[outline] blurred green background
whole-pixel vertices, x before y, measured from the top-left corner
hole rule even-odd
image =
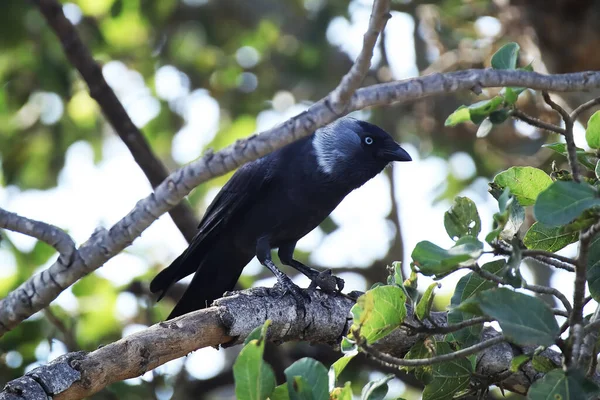
[[[200,156],[208,148],[218,149],[297,114],[334,88],[360,50],[371,7],[370,0],[81,0],[63,3],[65,12],[98,62],[107,80],[160,159],[172,170]],[[80,245],[99,226],[110,227],[151,191],[149,184],[88,93],[87,86],[66,59],[62,47],[33,2],[4,0],[0,5],[0,207],[57,225],[68,231]],[[445,118],[460,105],[477,101],[475,94],[463,93],[359,112],[356,116],[377,123],[401,141],[416,161],[388,170],[357,192],[299,246],[298,257],[317,267],[331,267],[346,280],[348,290],[362,290],[386,278],[385,266],[405,258],[420,239],[445,244],[441,216],[455,195],[465,193],[477,202],[485,226],[495,206],[487,192],[487,182],[496,172],[515,164],[547,168],[554,158],[539,146],[554,140],[522,124],[507,122],[484,137],[476,137],[477,126],[444,127]],[[593,25],[600,13],[598,2],[570,3],[566,1],[453,0],[429,1],[392,1],[393,12],[383,39],[377,44],[373,67],[365,80],[365,85],[437,72],[486,67],[491,53],[509,40],[522,45],[522,66],[533,60],[536,71],[553,73],[600,69],[600,53],[595,49],[600,33]],[[162,217],[126,251],[66,291],[52,305],[0,339],[0,385],[65,352],[94,349],[165,318],[173,303],[171,298],[156,305],[146,290],[149,280],[185,247],[185,242],[168,216]],[[99,399],[233,398],[231,366],[239,348],[223,350],[204,349],[135,379],[115,384],[93,397]],[[0,232],[0,298],[56,259],[53,248],[18,234]],[[334,350],[300,342],[268,347],[267,358],[281,377],[284,368],[299,357],[312,356],[328,364],[337,359]],[[385,371],[361,358],[350,365],[341,380],[353,380],[357,388]],[[199,217],[228,177],[221,177],[200,186],[188,198]],[[271,285],[274,281],[267,270],[252,263],[238,286]],[[419,383],[407,375],[391,382],[392,393],[410,399],[419,398]],[[530,92],[520,98],[519,108],[548,121],[557,121]],[[531,264],[529,279],[543,285],[560,278]],[[453,288],[449,284],[436,299],[436,308],[444,310]],[[564,102],[575,105],[592,94],[564,96]],[[576,141],[583,146],[579,126]],[[180,285],[171,296],[182,293]]]

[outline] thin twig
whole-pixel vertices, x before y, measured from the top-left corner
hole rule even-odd
[[[550,252],[539,250],[522,250],[522,257],[535,257],[540,256],[555,259],[562,262],[572,265],[576,265],[576,261],[574,259]]]
[[[538,128],[544,130],[560,134],[561,135],[565,135],[565,130],[558,126],[541,120],[534,117],[530,116],[522,111],[517,109],[513,109],[510,113],[513,117],[526,123],[530,125]]]
[[[547,294],[555,296],[563,305],[567,311],[567,312],[571,312],[572,308],[570,303],[566,297],[561,292],[554,288],[543,286],[531,284],[524,282],[522,288],[539,294]],[[498,276],[480,268],[480,267],[473,266],[469,268],[485,279],[495,282],[499,284],[506,285],[505,280]]]
[[[35,2],[58,38],[69,61],[80,73],[90,89],[90,94],[97,102],[101,108],[104,115],[125,144],[153,187],[154,189],[168,177],[169,173],[164,165],[153,152],[140,130],[136,127],[118,98],[103,76],[100,66],[94,59],[72,24],[65,16],[60,3],[56,0],[35,0]],[[190,242],[196,233],[198,224],[197,220],[191,208],[184,200],[169,211],[173,220],[188,242]]]
[[[547,91],[542,91],[544,101],[555,111],[560,114],[565,124],[564,133],[567,149],[568,160],[572,173],[574,182],[581,182],[579,166],[576,155],[576,148],[573,136],[573,131],[574,121],[566,110],[552,100]]]
[[[580,114],[585,111],[597,105],[600,105],[600,96],[582,104],[577,107],[571,112],[570,116],[573,120],[577,120]]]
[[[444,326],[439,326],[431,327],[424,325],[419,326],[415,326],[407,324],[402,325],[407,328],[409,335],[414,335],[424,333],[432,335],[437,334],[446,334],[450,333],[455,332],[464,328],[493,321],[493,318],[483,317],[477,317],[457,323]]]
[[[373,53],[374,47],[380,34],[384,30],[388,20],[391,16],[390,11],[390,0],[375,0],[373,4],[372,10],[367,31],[364,35],[363,44],[361,51],[350,70],[341,80],[339,84],[331,93],[329,97],[332,108],[337,112],[342,112],[346,107],[349,100],[361,84],[369,70]]]
[[[50,323],[56,327],[59,332],[61,332],[63,339],[68,351],[78,351],[79,347],[72,328],[68,328],[63,322],[63,321],[54,314],[50,307],[44,308],[44,314]]]
[[[569,317],[569,313],[566,311],[561,309],[553,308],[552,311],[554,315],[562,316],[563,317],[567,318]]]
[[[364,352],[375,360],[387,366],[398,367],[415,367],[426,366],[454,360],[474,354],[505,341],[504,336],[500,335],[481,342],[469,347],[450,353],[423,359],[402,359],[394,357],[386,353],[382,352],[367,344],[363,338],[356,343]]]

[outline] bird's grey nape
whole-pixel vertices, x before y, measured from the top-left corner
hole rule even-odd
[[[316,131],[312,143],[320,170],[326,174],[330,175],[334,172],[334,168],[351,160],[355,151],[361,147],[361,141],[358,132],[362,129],[355,118],[346,117],[338,120]]]

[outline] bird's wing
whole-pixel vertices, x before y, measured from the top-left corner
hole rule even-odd
[[[246,164],[238,170],[220,191],[207,209],[199,225],[199,230],[194,241],[198,240],[202,240],[208,236],[218,228],[226,224],[235,215],[248,206],[258,197],[259,193],[263,192],[271,181],[271,176],[269,171],[269,167],[271,163],[269,159],[261,159],[254,162]]]
[[[152,282],[150,288],[153,293],[162,292],[158,299],[162,298],[172,284],[193,273],[197,270],[206,254],[210,252],[213,241],[234,217],[244,212],[267,188],[271,180],[270,169],[272,162],[269,156],[244,165],[235,173],[221,190],[207,209],[200,223],[198,231],[189,246],[170,266],[159,273]]]

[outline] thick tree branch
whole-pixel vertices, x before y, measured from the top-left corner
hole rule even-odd
[[[238,142],[216,153],[209,152],[204,156],[174,172],[156,188],[154,193],[139,201],[134,209],[108,230],[100,228],[79,248],[68,267],[56,263],[40,275],[51,273],[57,285],[45,285],[39,274],[31,278],[0,301],[0,336],[22,321],[49,304],[61,291],[82,277],[98,268],[129,245],[151,224],[159,217],[179,203],[191,190],[203,182],[231,171],[243,164],[263,156],[294,141],[311,134],[317,129],[339,118],[343,114],[336,114],[326,103],[326,98],[314,104],[306,111],[271,129]],[[545,75],[532,72],[488,69],[484,70],[468,70],[445,74],[439,74],[359,88],[349,102],[345,113],[373,106],[387,105],[480,87],[520,86],[536,89],[559,91],[577,91],[600,87],[600,72],[587,72],[557,75]]]
[[[369,26],[367,31],[364,35],[362,49],[350,70],[342,79],[338,86],[331,92],[330,96],[332,108],[337,112],[342,112],[351,97],[364,79],[370,68],[373,54],[373,50],[379,36],[382,33],[389,18],[391,18],[390,11],[390,0],[375,0],[373,6],[369,22]]]
[[[62,5],[56,0],[34,0],[41,12],[59,39],[66,55],[71,64],[78,70],[90,89],[90,93],[100,106],[104,115],[125,144],[153,187],[155,188],[168,177],[168,170],[152,151],[144,136],[134,124],[114,92],[105,80],[100,67],[96,62],[88,49],[79,36],[75,28],[65,16],[62,10]],[[191,242],[197,230],[198,222],[192,210],[185,201],[170,210],[171,217],[187,241]]]
[[[280,293],[271,289],[255,288],[217,300],[212,307],[185,315],[170,321],[160,323],[89,353],[82,352],[70,353],[7,384],[0,396],[0,400],[34,399],[33,393],[49,396],[56,400],[77,399],[89,396],[112,383],[138,376],[171,360],[203,347],[239,344],[254,328],[261,325],[269,318],[273,323],[269,329],[269,340],[277,343],[295,340],[301,340],[338,346],[341,338],[348,330],[350,322],[348,315],[354,301],[338,295],[329,295],[317,290],[307,290],[312,302],[307,304],[305,317],[298,316],[292,296],[280,297]],[[479,352],[476,373],[486,375],[494,375],[509,370],[512,357],[523,352],[529,352],[534,349],[523,349],[503,343]],[[401,358],[423,335],[409,335],[402,329],[398,329],[375,345],[376,350]],[[517,373],[507,374],[501,385],[506,389],[524,394],[532,382],[542,377],[530,364],[526,364]],[[499,333],[490,328],[485,328],[482,340],[485,345],[503,340]],[[447,326],[446,312],[435,312],[430,316],[436,325]],[[547,350],[544,355],[556,363],[560,361],[560,354]],[[416,324],[414,317],[410,313],[405,322]]]

